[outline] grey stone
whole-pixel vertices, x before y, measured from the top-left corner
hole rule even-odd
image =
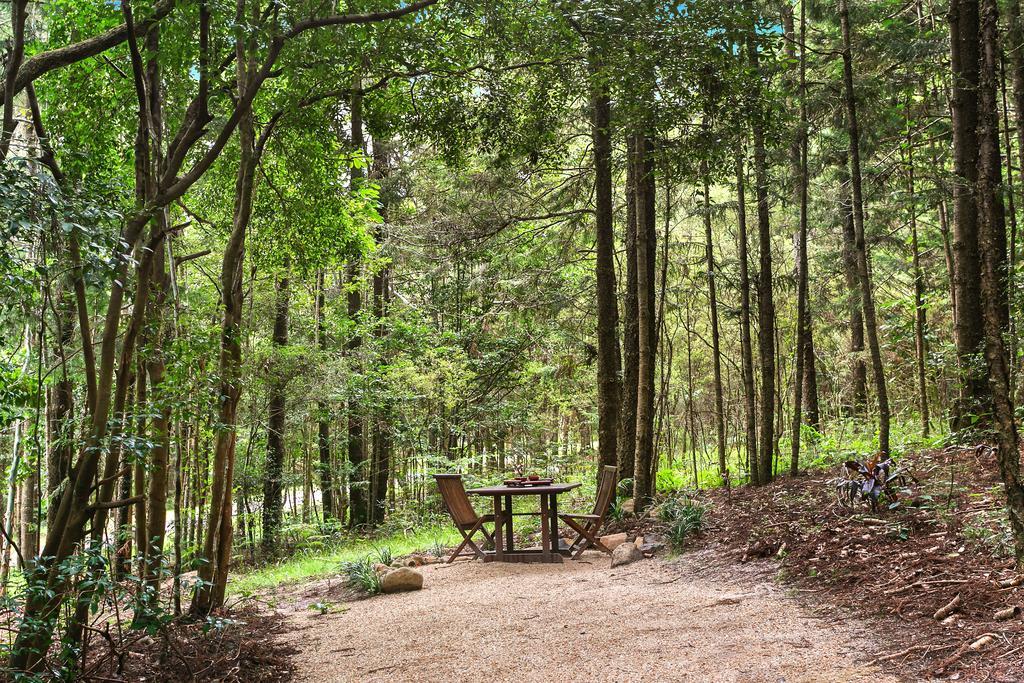
[[[643,558],[643,552],[633,544],[629,543],[624,543],[614,549],[612,555],[611,567],[615,567],[631,563],[635,561]]]

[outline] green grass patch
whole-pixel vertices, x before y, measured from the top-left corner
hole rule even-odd
[[[401,533],[388,537],[352,540],[327,549],[299,554],[247,572],[233,575],[228,585],[229,594],[248,595],[281,585],[294,583],[339,573],[345,563],[355,562],[372,553],[375,557],[381,548],[389,549],[392,556],[397,557],[419,551],[431,551],[436,545],[451,546],[457,544],[460,538],[456,528],[450,526],[428,527],[409,533]]]
[[[870,459],[877,451],[877,435],[874,424],[850,419],[831,421],[822,434],[805,425],[801,434],[800,469],[804,471],[819,471],[832,469],[847,459]],[[658,493],[666,495],[692,489],[695,483],[694,462],[697,470],[696,481],[702,490],[721,487],[722,479],[718,471],[717,452],[712,444],[706,449],[678,453],[671,463],[666,463],[664,458],[655,478]],[[890,437],[892,454],[898,461],[904,454],[920,450],[942,447],[950,436],[940,426],[926,439],[921,436],[919,422],[912,420],[893,424]],[[746,456],[740,437],[731,441],[727,450],[727,462],[733,486],[747,483]],[[788,472],[791,444],[788,431],[779,444],[781,459],[776,465],[776,472],[781,475]]]

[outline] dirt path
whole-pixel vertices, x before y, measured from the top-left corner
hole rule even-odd
[[[611,570],[606,557],[588,554],[584,561],[555,565],[482,564],[463,560],[451,566],[425,566],[425,588],[417,593],[382,596],[346,604],[339,610],[321,614],[308,608],[311,603],[329,599],[338,582],[309,585],[299,592],[280,596],[278,608],[286,613],[291,624],[284,637],[296,650],[297,680],[324,683],[340,682],[457,680],[462,681],[620,681],[841,682],[894,680],[856,661],[855,650],[864,643],[863,637],[812,615],[768,583],[731,589],[729,578],[704,571],[697,578],[675,566],[651,559]]]

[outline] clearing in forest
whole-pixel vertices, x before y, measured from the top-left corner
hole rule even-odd
[[[288,624],[279,637],[295,650],[295,679],[317,683],[432,680],[487,681],[733,681],[737,682],[896,681],[867,664],[860,647],[865,638],[853,626],[820,618],[767,583],[735,582],[725,570],[696,577],[681,566],[655,559],[614,568],[602,554],[588,551],[583,561],[551,565],[462,562],[424,567],[425,589],[414,593],[384,595],[320,612],[308,607],[338,586],[336,579],[283,590],[274,597]]]

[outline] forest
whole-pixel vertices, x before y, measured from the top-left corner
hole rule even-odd
[[[747,518],[727,506],[762,495],[751,518],[772,519],[791,503],[772,493],[798,482],[832,496],[831,474],[846,461],[907,473],[936,452],[954,455],[932,478],[958,528],[952,468],[961,466],[985,484],[987,511],[978,562],[1008,572],[1024,572],[1024,496],[1018,431],[1024,403],[1024,353],[1017,328],[1024,306],[1018,223],[1024,216],[1024,27],[1018,0],[297,0],[2,0],[3,100],[0,145],[0,425],[0,667],[11,680],[132,680],[116,661],[148,634],[173,644],[168,628],[227,629],[236,596],[356,547],[444,548],[456,543],[433,475],[455,471],[477,485],[535,473],[583,484],[569,508],[588,508],[603,465],[619,468],[609,517],[634,529],[692,503],[725,525]],[[931,495],[923,489],[846,512],[885,523]],[[279,680],[239,674],[190,672],[191,680]],[[335,680],[377,680],[348,670]]]

